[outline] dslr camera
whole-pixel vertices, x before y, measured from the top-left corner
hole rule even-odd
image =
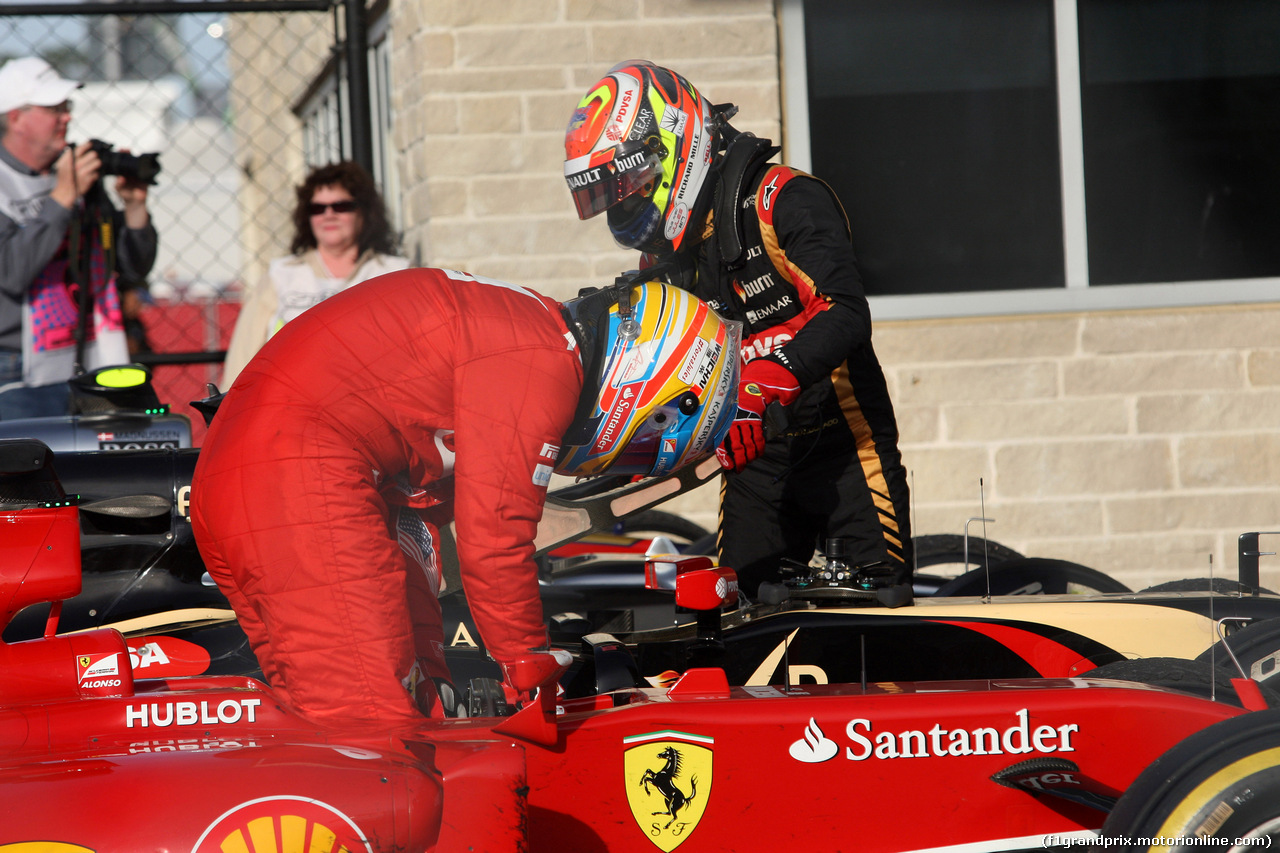
[[[115,151],[112,144],[96,139],[89,140],[90,148],[99,155],[102,165],[100,174],[104,176],[115,175],[134,180],[147,185],[154,185],[156,177],[161,170],[157,153],[147,153],[136,155],[121,151]]]

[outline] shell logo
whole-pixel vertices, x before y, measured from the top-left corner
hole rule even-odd
[[[328,804],[304,797],[276,796],[247,801],[224,813],[203,833],[193,849],[193,853],[373,853],[368,840],[352,819]]]

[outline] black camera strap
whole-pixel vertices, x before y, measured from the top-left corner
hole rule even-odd
[[[73,375],[83,375],[89,325],[93,320],[93,305],[92,256],[96,230],[98,243],[103,251],[104,275],[110,276],[116,265],[116,245],[113,209],[100,180],[96,181],[86,192],[71,221],[68,236],[68,282],[75,285],[78,314],[74,337],[76,346]]]

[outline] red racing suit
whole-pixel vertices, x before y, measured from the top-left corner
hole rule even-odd
[[[444,270],[412,269],[378,277],[327,299],[289,323],[261,349],[229,390],[205,439],[192,481],[192,524],[207,569],[230,600],[269,681],[296,708],[315,722],[398,728],[423,721],[413,695],[422,674],[446,677],[439,606],[423,568],[437,570],[435,528],[418,535],[396,528],[397,504],[429,507],[437,524],[454,518],[460,569],[474,619],[489,652],[502,664],[546,642],[532,545],[561,438],[572,420],[583,382],[580,355],[556,302],[520,287]],[[404,538],[421,560],[409,558],[396,539]]]

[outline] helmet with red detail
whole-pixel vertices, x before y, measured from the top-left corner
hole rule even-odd
[[[714,107],[681,75],[647,61],[634,59],[615,66],[587,92],[572,115],[566,134],[565,177],[582,220],[607,211],[610,230],[620,245],[663,256],[699,242],[715,183],[709,179],[716,150],[720,124]]]
[[[712,454],[724,438],[736,411],[741,325],[723,320],[710,306],[685,291],[666,284],[649,282],[614,286],[565,303],[565,316],[582,345],[584,360],[584,387],[575,420],[564,438],[556,471],[571,475],[618,474],[663,475]]]

